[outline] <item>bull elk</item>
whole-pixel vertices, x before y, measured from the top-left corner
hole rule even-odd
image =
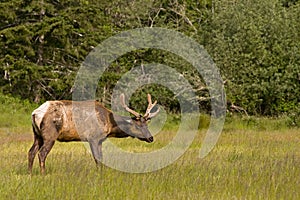
[[[124,94],[120,94],[120,99],[122,107],[128,112],[134,115],[134,117],[129,117],[116,115],[110,110],[106,108],[97,101],[70,101],[66,100],[56,101],[47,101],[38,108],[33,111],[32,116],[32,124],[34,135],[34,142],[28,153],[28,168],[30,175],[32,171],[33,162],[36,155],[38,153],[39,162],[41,174],[45,174],[45,161],[56,140],[61,142],[78,141],[84,141],[89,143],[93,157],[97,165],[101,163],[102,157],[102,143],[106,138],[111,137],[122,138],[130,136],[149,143],[153,142],[153,137],[148,129],[147,122],[159,113],[159,109],[151,114],[151,111],[157,102],[152,103],[151,96],[152,95],[148,94],[148,106],[144,115],[142,115],[128,107],[125,103],[125,99]],[[81,123],[82,127],[79,134],[77,125],[74,118],[73,112],[75,112],[82,117]],[[96,120],[90,120],[89,117],[84,114],[88,109],[86,108],[93,108]]]

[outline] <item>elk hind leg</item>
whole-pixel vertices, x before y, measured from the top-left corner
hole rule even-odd
[[[31,175],[32,174],[32,170],[34,159],[37,153],[43,144],[43,142],[42,138],[38,136],[35,133],[34,135],[34,142],[28,153],[28,171]]]
[[[56,141],[50,140],[52,141],[44,141],[44,143],[42,147],[40,149],[38,157],[39,155],[39,161],[41,173],[42,174],[44,175],[45,173],[45,162],[46,158],[53,146],[55,142]]]

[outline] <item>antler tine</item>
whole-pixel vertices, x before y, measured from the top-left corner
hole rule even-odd
[[[158,107],[158,109],[153,113],[149,113],[148,118],[150,118],[150,119],[154,117],[159,113],[160,109],[160,107]]]
[[[148,105],[147,109],[144,115],[144,117],[151,118],[152,115],[153,117],[159,112],[159,108],[155,113],[157,113],[153,116],[154,113],[150,113],[154,106],[156,105],[157,101],[155,101],[152,105],[152,101],[151,96],[152,95],[148,94],[147,93]]]
[[[136,117],[140,117],[140,114],[133,110],[128,107],[125,103],[125,95],[122,93],[120,96],[121,104],[124,109],[135,116]]]

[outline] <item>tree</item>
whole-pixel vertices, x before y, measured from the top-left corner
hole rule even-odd
[[[252,114],[275,115],[293,110],[298,106],[299,99],[299,95],[294,95],[295,93],[299,94],[299,86],[300,58],[298,53],[296,53],[300,46],[299,39],[299,31],[300,26],[297,20],[299,16],[299,5],[288,8],[284,8],[281,3],[275,0],[271,1],[249,1],[245,0],[238,3],[225,4],[223,0],[216,2],[215,13],[212,18],[211,25],[208,30],[213,34],[207,35],[207,48],[209,52],[214,58],[222,73],[227,82],[226,88],[228,98],[236,104],[243,107]]]

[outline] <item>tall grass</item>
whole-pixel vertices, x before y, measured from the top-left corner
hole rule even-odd
[[[23,108],[23,104],[16,103],[18,108],[16,112],[20,114],[19,123],[12,122],[9,126],[1,122],[1,126],[11,127],[20,124],[21,128],[13,129],[19,131],[8,134],[0,131],[0,199],[300,199],[300,129],[287,127],[284,119],[251,118],[243,119],[237,117],[227,118],[224,130],[216,146],[210,154],[203,159],[198,158],[199,150],[209,122],[209,117],[203,115],[200,120],[202,125],[196,138],[185,154],[171,165],[154,172],[143,174],[131,174],[118,171],[105,166],[101,169],[97,169],[89,152],[82,143],[56,143],[48,157],[46,165],[47,171],[46,176],[40,176],[37,158],[35,162],[32,177],[27,172],[27,153],[32,143],[32,133],[26,132],[22,133],[21,129],[29,130],[30,124],[26,116],[21,116],[32,112]],[[168,122],[171,129],[166,128],[162,132],[155,136],[155,142],[151,144],[144,143],[135,139],[116,139],[112,141],[129,151],[142,152],[151,149],[158,149],[167,144],[174,135],[174,124]],[[13,115],[10,119],[14,119],[17,115]]]
[[[8,143],[1,143],[0,186],[0,196],[6,199],[123,199],[256,199],[300,199],[300,193],[299,189],[300,183],[300,139],[298,130],[278,132],[256,131],[247,130],[243,131],[228,132],[222,135],[217,145],[211,153],[203,159],[198,158],[199,149],[201,145],[201,139],[204,132],[200,132],[193,144],[185,154],[172,165],[155,172],[144,174],[127,174],[104,166],[101,170],[96,168],[89,152],[81,143],[57,143],[50,154],[47,161],[47,173],[45,177],[39,175],[39,170],[37,162],[35,162],[33,176],[28,175],[26,170],[27,164],[26,155],[31,143],[30,139],[16,140],[11,139]],[[125,139],[127,146],[136,142],[132,139]]]

